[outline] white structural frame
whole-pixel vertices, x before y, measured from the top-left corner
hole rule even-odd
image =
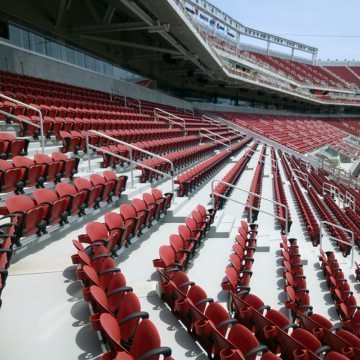
[[[42,152],[44,155],[45,151],[45,141],[43,123],[43,117],[41,112],[40,109],[34,107],[25,103],[24,103],[0,93],[0,97],[18,105],[20,105],[28,109],[34,110],[38,113],[40,121],[40,125],[39,125],[35,123],[24,119],[6,112],[0,109],[0,113],[11,118],[15,119],[19,121],[40,129],[40,135],[41,139],[40,140]]]
[[[351,268],[353,268],[354,264],[354,260],[355,244],[354,235],[353,231],[350,230],[336,224],[328,222],[329,221],[320,221],[320,250],[322,250],[322,245],[323,229],[322,231],[323,225],[326,225],[334,227],[344,231],[351,235],[351,243],[342,240],[333,236],[325,234],[329,239],[332,239],[341,243],[351,246],[352,250],[351,251]]]
[[[202,115],[202,121],[205,121],[211,123],[209,124],[214,124],[212,123],[216,124],[216,125],[219,129],[221,126],[221,122],[216,120],[212,119],[209,117],[205,115]]]
[[[288,235],[288,227],[289,221],[288,214],[289,214],[287,206],[283,204],[270,199],[260,195],[241,188],[232,184],[222,181],[223,180],[214,179],[211,183],[211,191],[212,201],[215,208],[215,195],[221,198],[246,206],[250,208],[250,221],[253,222],[253,210],[258,210],[258,211],[278,219],[286,222],[285,229],[285,234]],[[285,219],[275,214],[270,213],[253,206],[231,198],[229,197],[215,192],[214,185],[215,183],[222,184],[226,185],[243,192],[274,204],[285,208]]]
[[[174,124],[183,127],[186,136],[187,132],[186,123],[184,119],[178,116],[159,108],[154,108],[154,120],[156,121],[160,118],[167,120],[170,124]],[[171,119],[171,117],[175,119],[177,120],[175,120]]]
[[[231,146],[231,140],[223,136],[209,130],[205,128],[201,128],[199,132],[200,140],[201,142],[201,137],[205,137],[215,142],[219,143],[228,148],[227,150],[230,152]],[[217,138],[217,137],[221,139],[220,140],[218,139]],[[228,142],[230,144],[225,144]]]
[[[88,158],[88,164],[89,172],[91,169],[90,148],[110,155],[130,163],[134,165],[136,164],[142,167],[169,178],[171,179],[172,185],[173,198],[175,197],[174,172],[174,166],[173,162],[166,158],[133,145],[109,136],[100,132],[93,130],[88,130],[86,134],[86,143]],[[109,140],[128,147],[129,151],[129,158],[127,158],[110,151],[91,144],[90,145],[89,138],[90,133],[98,136],[103,137]],[[142,164],[138,161],[133,160],[133,149],[148,155],[162,160],[170,164],[171,168],[170,174],[163,172],[149,166]],[[134,187],[134,176],[133,174],[134,168],[132,165],[130,170],[131,174],[131,186]]]

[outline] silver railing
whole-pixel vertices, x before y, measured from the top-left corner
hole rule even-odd
[[[283,204],[267,198],[258,194],[251,192],[229,183],[216,179],[211,182],[211,191],[212,201],[215,208],[215,195],[221,198],[246,206],[250,208],[250,221],[253,222],[253,210],[257,210],[260,212],[286,222],[285,229],[285,234],[288,235],[288,229],[289,219],[288,214],[289,214],[287,206]],[[285,210],[285,218],[279,216],[275,214],[267,212],[259,208],[246,203],[239,200],[236,200],[224,195],[215,192],[214,184],[216,183],[223,184],[231,187],[247,194],[252,195],[256,197],[274,204],[283,207]]]
[[[202,137],[204,137],[214,141],[215,142],[219,143],[228,148],[228,151],[230,151],[231,147],[231,140],[223,136],[209,130],[205,128],[201,128],[199,132],[199,136]]]
[[[352,247],[351,248],[351,269],[354,265],[354,261],[355,243],[354,235],[353,231],[347,229],[336,224],[331,223],[326,221],[320,221],[320,248],[322,251],[322,247],[323,229],[322,231],[323,225],[326,225],[337,228],[346,232],[351,235],[351,243],[342,240],[338,238],[334,237],[330,235],[327,235],[328,238],[347,245]]]
[[[178,116],[159,108],[154,108],[154,119],[157,120],[160,118],[163,119],[167,120],[170,124],[174,124],[183,127],[185,134],[187,133],[186,123],[184,119],[183,119]]]
[[[43,123],[43,119],[41,111],[37,108],[7,96],[1,93],[0,94],[0,98],[2,98],[8,100],[8,101],[29,109],[36,111],[39,115],[40,123],[39,125],[33,122],[27,120],[6,112],[2,110],[0,110],[0,114],[2,114],[11,118],[15,119],[19,121],[40,129],[40,137],[41,137],[40,141],[43,155],[45,152],[45,141]]]
[[[134,165],[138,165],[144,168],[152,171],[158,174],[162,175],[171,179],[172,185],[172,189],[173,197],[175,197],[174,172],[174,166],[173,162],[166,158],[153,153],[131,144],[112,137],[97,131],[93,130],[88,130],[86,134],[86,142],[88,157],[88,167],[90,172],[91,170],[90,148],[91,149],[108,154],[124,161],[129,162]],[[113,142],[123,145],[129,149],[129,158],[124,157],[115,153],[97,146],[90,144],[89,137],[90,133],[107,139]],[[170,164],[171,168],[170,174],[161,171],[151,167],[143,164],[140,162],[133,159],[133,150],[136,150],[145,154],[162,160]],[[131,186],[134,187],[134,176],[133,172],[134,170],[134,166],[131,166],[130,173],[131,171]]]
[[[220,122],[209,117],[205,115],[202,115],[202,121],[210,122],[210,124],[216,124],[216,126],[220,128],[221,127],[221,123]]]

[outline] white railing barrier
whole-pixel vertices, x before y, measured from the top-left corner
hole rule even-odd
[[[205,128],[201,128],[199,132],[199,136],[201,137],[205,137],[215,142],[219,143],[228,148],[229,153],[230,152],[231,146],[231,140],[223,136],[209,130]]]
[[[322,246],[323,230],[322,232],[323,225],[326,225],[334,227],[344,231],[351,235],[351,243],[342,240],[332,236],[328,235],[325,235],[330,239],[332,239],[341,243],[351,246],[351,266],[349,267],[353,268],[354,264],[355,241],[353,231],[347,229],[336,224],[331,223],[326,221],[320,221],[320,248],[322,251]]]
[[[246,190],[229,183],[216,179],[211,182],[211,191],[212,201],[215,209],[215,195],[221,198],[246,206],[250,208],[250,221],[253,222],[253,210],[258,210],[258,211],[278,219],[286,222],[285,229],[285,233],[287,236],[288,232],[288,227],[289,221],[288,214],[289,214],[287,206],[283,204],[267,198],[255,193]],[[275,214],[267,212],[251,205],[242,202],[238,200],[233,199],[229,197],[215,192],[214,183],[220,183],[231,187],[247,194],[252,195],[256,197],[274,204],[283,207],[285,210],[285,218],[279,216]]]
[[[183,127],[185,134],[187,134],[187,131],[186,124],[185,120],[177,116],[162,109],[158,108],[154,108],[154,119],[155,121],[159,119],[160,118],[167,120],[170,123],[176,124],[177,125]]]
[[[166,158],[133,145],[109,136],[100,132],[93,130],[88,130],[86,134],[86,142],[88,158],[88,167],[90,172],[91,170],[90,148],[91,149],[108,154],[124,161],[129,162],[134,165],[136,164],[142,167],[169,178],[171,179],[172,187],[173,198],[175,198],[174,171],[174,166],[173,162]],[[94,145],[90,144],[89,139],[89,133],[95,134],[100,137],[103,137],[113,142],[123,145],[129,149],[129,158],[124,157],[108,150],[99,147]],[[133,160],[133,149],[148,155],[162,160],[170,164],[171,167],[170,174],[163,172],[149,166],[142,164],[138,161]],[[134,187],[134,176],[133,174],[134,168],[132,165],[130,170],[131,174],[131,186]]]
[[[335,198],[336,196],[338,205],[340,208],[340,202],[345,202],[345,196],[339,189],[339,188],[327,182],[323,182],[322,187],[322,195],[331,194],[329,195],[333,198]]]
[[[37,124],[33,122],[23,119],[19,117],[6,112],[0,109],[0,113],[11,118],[18,120],[19,122],[23,122],[32,126],[40,129],[40,141],[43,155],[45,152],[45,141],[43,125],[43,118],[40,109],[34,107],[25,103],[24,103],[0,93],[0,98],[3,98],[11,102],[24,107],[35,111],[38,113],[40,121],[40,125]]]

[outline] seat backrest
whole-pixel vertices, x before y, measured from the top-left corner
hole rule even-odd
[[[61,160],[65,161],[69,159],[64,153],[58,152],[53,152],[52,155],[53,160],[56,161],[61,161]]]
[[[124,204],[120,206],[120,213],[123,217],[125,220],[129,218],[133,218],[137,216],[136,213],[135,209],[132,205],[126,204]]]
[[[107,226],[108,226],[110,230],[114,228],[119,227],[124,225],[124,221],[121,215],[113,212],[109,212],[105,214],[104,219],[105,222]]]
[[[133,206],[137,212],[141,211],[145,211],[147,208],[145,201],[141,199],[132,199],[132,201],[131,201]]]
[[[40,164],[44,163],[49,164],[55,161],[49,156],[45,154],[35,154],[34,157],[35,162],[39,164]]]
[[[117,177],[115,173],[111,171],[107,170],[108,171],[104,171],[103,174],[106,180],[106,181],[113,180],[117,180]]]
[[[33,160],[23,156],[17,156],[13,157],[13,162],[16,167],[27,166],[31,166],[35,164],[35,162]]]
[[[209,305],[206,309],[205,315],[206,315],[209,320],[213,323],[216,328],[222,322],[230,318],[228,312],[223,306],[216,302],[213,302],[209,304]],[[217,329],[222,335],[225,335],[227,331],[227,325],[224,325]]]
[[[82,178],[76,178],[74,181],[74,183],[75,187],[79,190],[87,189],[91,189],[93,186],[89,180]]]
[[[5,199],[5,204],[10,214],[11,213],[18,211],[27,211],[33,208],[34,207],[34,203],[32,199],[27,196],[23,195],[15,195]]]
[[[207,295],[203,288],[197,285],[192,285],[194,286],[191,286],[187,294],[187,298],[192,302],[194,306],[202,300],[208,297],[207,296]],[[203,312],[205,309],[207,304],[205,302],[203,303],[198,305],[197,307],[199,311]]]
[[[106,183],[106,181],[104,177],[98,174],[91,174],[90,177],[90,181],[91,181],[93,185],[101,185],[99,184],[105,185]]]
[[[301,328],[297,328],[292,332],[291,337],[296,340],[300,343],[306,348],[314,352],[321,347],[321,342],[313,335],[309,332],[304,329]]]
[[[59,199],[58,195],[53,190],[47,189],[36,189],[33,194],[33,196],[37,203],[40,204],[46,202],[53,202]]]
[[[236,324],[234,325],[233,325],[229,332],[228,336],[228,340],[235,346],[235,348],[240,350],[244,354],[248,353],[251,350],[255,348],[259,345],[258,341],[251,331],[244,326],[240,324]]]
[[[102,239],[106,239],[108,236],[108,231],[106,225],[102,223],[98,222],[91,222],[86,225],[86,232],[91,241],[99,240]]]
[[[282,329],[285,326],[289,324],[289,319],[279,311],[273,309],[269,309],[266,314],[265,316],[268,320],[272,321],[275,325]]]
[[[55,186],[55,188],[56,190],[59,195],[59,196],[70,195],[75,195],[77,192],[76,188],[72,185],[67,183],[60,183]]]
[[[164,245],[160,247],[159,252],[160,259],[164,262],[165,267],[168,267],[176,261],[176,257],[174,249],[170,246],[166,245]]]
[[[250,306],[257,310],[261,307],[264,306],[264,303],[260,298],[253,294],[248,294],[244,297],[244,301]]]
[[[13,164],[5,160],[1,159],[0,160],[0,171],[4,171],[7,170],[12,169],[14,168]]]
[[[162,192],[159,190],[155,188],[153,189],[152,190],[152,194],[157,200],[162,198],[163,196]]]

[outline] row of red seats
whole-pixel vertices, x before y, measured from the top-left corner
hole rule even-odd
[[[67,222],[68,216],[75,215],[83,216],[86,208],[99,208],[101,200],[110,202],[113,195],[121,197],[121,192],[125,189],[127,177],[125,176],[117,177],[112,171],[105,171],[103,177],[98,174],[91,175],[90,180],[79,178],[75,179],[74,184],[66,183],[60,183],[55,186],[55,190],[45,189],[38,189],[34,191],[33,198],[23,195],[17,195],[9,197],[5,199],[5,206],[0,208],[0,213],[12,219],[16,219],[18,243],[20,245],[20,237],[29,236],[35,233],[39,236],[47,233],[47,226],[59,223],[61,225]]]
[[[352,219],[348,217],[340,208],[331,197],[330,195],[326,194],[322,197],[329,208],[340,222],[342,226],[346,228],[354,233],[354,240],[357,245],[360,246],[360,228],[350,220]],[[359,225],[360,227],[360,223],[358,223]]]
[[[222,181],[231,184],[235,184],[238,180],[242,174],[251,158],[259,143],[255,142],[246,152],[241,158],[229,171],[223,178]],[[233,188],[227,185],[222,183],[218,183],[214,189],[214,199],[213,197],[214,205],[215,209],[221,209],[226,201],[224,198],[218,196],[217,193],[224,196],[228,196],[232,192]]]
[[[97,241],[92,242],[85,250],[79,241],[73,241],[78,253],[71,258],[77,266],[76,273],[78,278],[82,283],[84,300],[91,304],[92,312],[90,322],[94,331],[99,331],[110,352],[102,355],[101,360],[126,359],[158,359],[161,354],[165,359],[171,360],[171,348],[161,347],[159,334],[154,324],[149,319],[149,314],[141,310],[141,305],[139,299],[127,284],[125,276],[117,266],[108,248],[100,236]]]
[[[280,170],[278,166],[277,158],[274,147],[271,147],[272,165],[273,173],[273,177],[274,193],[275,201],[284,205],[287,207],[287,215],[285,208],[279,205],[276,205],[277,213],[278,216],[284,219],[288,216],[288,227],[287,231],[289,232],[291,227],[292,222],[291,219],[291,215],[286,196],[281,176]],[[278,219],[283,233],[285,233],[286,221]]]
[[[4,223],[0,225],[0,307],[1,309],[2,301],[1,296],[2,292],[5,288],[8,275],[8,271],[11,261],[12,256],[13,254],[14,246],[17,242],[16,232],[17,234],[17,224],[13,222],[9,223]]]
[[[163,156],[163,157],[172,162],[174,166],[174,170],[180,167],[188,164],[198,160],[211,153],[217,148],[217,145],[206,143],[208,144],[199,145],[185,149],[174,152]],[[171,167],[170,163],[162,159],[156,158],[150,158],[139,163],[136,167],[136,169],[141,170],[140,182],[153,181],[153,179],[158,179],[161,175],[150,169],[143,167],[143,165],[147,166],[153,169],[166,173],[171,173]]]
[[[163,138],[170,138],[178,136],[183,136],[183,131],[175,129],[161,129],[156,130],[149,129],[147,130],[107,130],[102,132],[106,135],[124,142],[133,143],[141,141],[152,140]],[[57,137],[57,139],[62,141],[62,147],[61,151],[64,153],[69,152],[77,153],[79,151],[87,152],[86,145],[86,131],[78,132],[74,131],[68,132],[61,131]],[[101,147],[112,144],[110,140],[95,134],[89,134],[89,140],[90,144]]]
[[[179,197],[186,196],[191,192],[205,180],[221,166],[229,157],[234,155],[250,142],[252,138],[246,138],[231,146],[230,150],[224,150],[199,164],[192,168],[178,175],[175,183],[179,185],[178,192]]]
[[[198,205],[196,209],[192,212],[192,216],[185,218],[185,225],[179,225],[178,230],[178,234],[172,234],[169,238],[169,245],[164,245],[159,248],[159,259],[153,260],[154,267],[163,269],[165,271],[183,270],[187,268],[189,261],[192,257],[204,238],[214,220],[214,218],[216,211],[212,209],[209,213],[202,205]]]
[[[321,200],[314,189],[315,188],[309,187],[308,192],[309,196],[320,215],[323,220],[333,224],[337,224],[335,217],[328,209]],[[346,233],[342,230],[330,225],[327,225],[328,231],[329,229],[330,234],[333,238],[341,240],[345,242],[350,243],[350,241]],[[351,246],[347,245],[342,242],[335,240],[344,257],[345,256],[349,255],[351,250]]]
[[[195,146],[199,141],[199,137],[195,136],[181,136],[179,137],[146,141],[138,142],[131,144],[137,147],[142,149],[153,153],[160,154],[172,151],[179,148],[183,148],[191,146]],[[120,144],[118,145],[102,146],[101,148],[126,158],[130,160],[130,148]],[[104,152],[98,151],[98,154],[103,155],[102,167],[114,167],[118,164],[122,165],[124,161]],[[148,156],[138,150],[134,149],[132,151],[132,159],[135,160],[141,159]]]
[[[356,262],[355,263],[356,267],[355,272],[356,279],[359,283],[360,281],[360,264]]]
[[[303,359],[314,359],[337,360],[356,359],[359,355],[359,339],[354,336],[346,330],[338,329],[336,333],[333,332],[334,327],[330,321],[322,316],[317,314],[303,314],[299,313],[297,323],[290,323],[288,318],[280,312],[271,308],[265,304],[260,298],[255,295],[244,292],[240,294],[231,293],[232,301],[232,308],[235,313],[235,317],[244,328],[243,333],[255,334],[258,343],[260,342],[273,352],[280,355],[282,359],[296,360]],[[238,356],[235,358],[233,353],[229,351],[228,357],[223,359],[242,359]]]
[[[83,118],[55,117],[43,116],[43,128],[44,134],[48,139],[53,135],[58,135],[60,131],[70,132],[71,131],[78,131],[76,132],[91,130],[101,131],[102,130],[125,130],[142,129],[169,128],[164,122],[155,122],[152,120],[147,121],[141,120],[119,120],[118,118],[114,119],[103,119]],[[38,139],[40,135],[40,129],[32,124],[40,126],[40,118],[36,115],[30,116],[19,115],[18,117],[27,121],[31,124],[16,119],[13,121],[20,124],[20,136],[31,136],[35,139]]]
[[[270,353],[266,347],[260,347],[253,333],[249,338],[245,327],[238,324],[238,320],[231,318],[227,310],[221,305],[208,297],[204,289],[197,285],[189,279],[186,273],[182,271],[185,267],[177,263],[164,262],[162,257],[160,260],[154,260],[154,266],[156,266],[160,278],[159,285],[161,293],[161,297],[167,304],[175,315],[184,325],[190,334],[201,346],[206,351],[209,358],[220,359],[249,359],[254,360],[258,353],[264,353],[261,359],[278,359],[275,354]],[[161,247],[160,249],[167,249],[167,247]]]
[[[333,252],[324,252],[321,250],[319,258],[324,276],[328,286],[338,314],[340,318],[342,326],[355,334],[355,335],[360,336],[360,312],[359,307],[357,304],[356,298],[351,290],[348,282]]]
[[[291,185],[292,189],[297,201],[303,219],[306,225],[307,230],[313,245],[316,246],[319,244],[320,229],[316,218],[307,200],[301,190],[297,181],[294,176],[286,159],[282,152],[279,150],[280,157],[284,166],[286,173]]]
[[[257,166],[252,180],[250,188],[250,192],[261,196],[262,192],[262,186],[264,171],[265,164],[264,160],[266,155],[266,145],[264,145],[261,151]],[[251,221],[255,222],[258,216],[261,200],[259,197],[252,195],[254,194],[249,194],[247,198],[245,210],[249,212],[252,216]]]
[[[288,299],[285,303],[285,307],[290,310],[294,319],[295,319],[298,313],[306,313],[312,310],[312,306],[310,304],[309,290],[307,289],[306,276],[304,275],[302,262],[298,244],[296,239],[293,238],[289,239],[284,235],[282,235],[282,239],[280,246],[282,249],[281,256],[282,254],[283,276],[285,283],[284,290],[288,297]]]
[[[0,159],[8,159],[18,155],[27,155],[28,146],[29,144],[29,140],[27,139],[20,139],[8,133],[0,133]]]
[[[168,208],[170,208],[173,194],[169,193],[162,194],[160,190],[156,189],[152,189],[151,193],[142,193],[142,199],[135,198],[128,204],[122,204],[119,209],[119,213],[113,212],[106,213],[104,217],[104,223],[96,222],[91,222],[87,224],[85,234],[79,235],[77,244],[80,250],[82,250],[82,243],[89,244],[90,248],[94,244],[101,243],[105,246],[107,250],[114,254],[121,248],[131,245],[131,239],[142,234],[142,230],[147,227],[150,228],[154,221],[158,221],[162,215],[166,215]]]
[[[0,160],[0,191],[3,193],[15,191],[15,194],[24,193],[24,188],[36,186],[37,187],[43,187],[45,182],[52,182],[56,183],[60,182],[62,178],[67,178],[72,179],[77,172],[79,162],[79,158],[68,158],[66,155],[59,152],[54,152],[51,157],[44,154],[35,154],[34,159],[33,160],[24,156],[15,156],[12,161]]]
[[[250,291],[250,282],[252,274],[251,270],[253,265],[254,259],[253,257],[256,249],[257,225],[251,223],[251,227],[246,221],[241,221],[241,225],[238,229],[238,233],[236,237],[236,241],[233,245],[233,253],[231,253],[229,258],[230,264],[225,271],[226,276],[223,280],[221,284],[222,289],[237,293],[243,291],[243,290]]]

